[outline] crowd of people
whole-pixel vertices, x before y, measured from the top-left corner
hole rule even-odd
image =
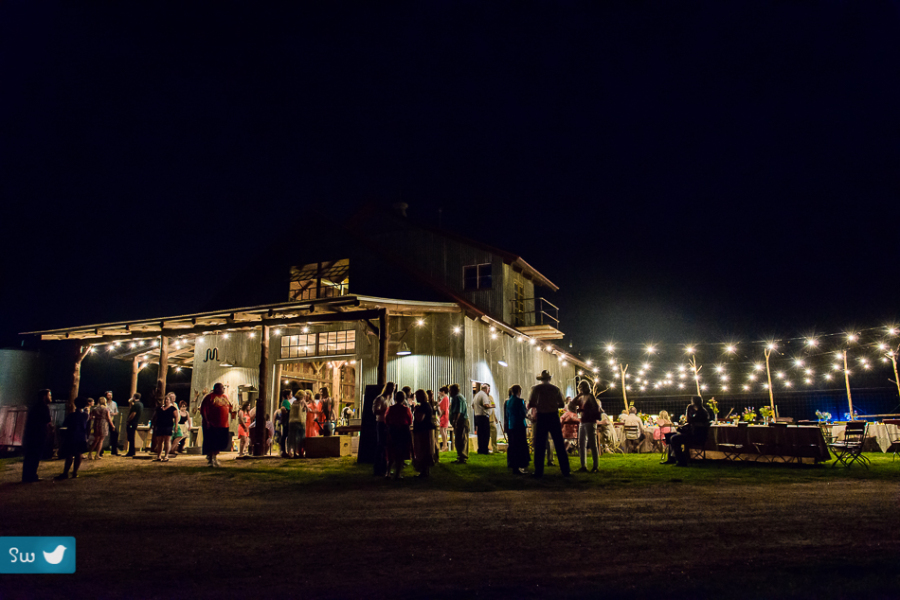
[[[432,390],[398,388],[390,381],[373,403],[376,444],[373,474],[399,480],[409,460],[421,479],[429,476],[431,468],[440,461],[440,453],[450,450],[450,429],[457,458],[452,463],[467,464],[469,457],[470,411],[471,407],[478,454],[497,453],[500,432],[507,440],[507,466],[514,475],[528,474],[533,447],[534,477],[542,477],[545,463],[552,466],[554,449],[562,475],[570,476],[569,451],[577,449],[581,472],[588,472],[587,456],[590,451],[592,472],[598,472],[598,458],[614,433],[612,423],[586,380],[579,384],[576,398],[564,398],[548,371],[541,372],[526,401],[520,384],[509,387],[502,424],[496,415],[498,406],[487,383],[480,385],[470,404],[457,384],[440,387],[436,398]],[[276,440],[283,458],[304,458],[307,438],[334,435],[337,421],[337,404],[325,386],[317,392],[284,390],[273,420],[267,413],[263,421],[266,452]],[[61,435],[59,457],[65,459],[64,471],[57,478],[77,477],[85,453],[88,460],[101,460],[107,437],[112,455],[120,454],[115,418],[120,412],[111,392],[106,392],[96,403],[93,398],[76,398],[74,411],[66,416]],[[219,382],[196,406],[201,420],[202,451],[210,467],[219,467],[218,455],[232,448],[231,420],[236,421],[238,456],[246,455],[257,426],[256,408],[248,401],[236,409]],[[184,451],[194,420],[186,401],[178,403],[174,393],[168,393],[152,417],[152,452],[160,463]],[[670,450],[669,463],[686,465],[688,445],[704,444],[710,418],[699,397],[694,397],[685,415],[686,426],[677,431],[665,410],[660,413],[653,434],[663,437]],[[30,408],[25,431],[23,481],[36,481],[41,451],[52,433],[49,405],[52,400],[51,390],[40,390],[38,401]],[[137,392],[130,399],[125,424],[128,447],[127,458],[136,456],[136,432],[145,409]],[[637,432],[639,437],[626,437],[625,447],[642,439],[648,430],[633,406],[619,417],[628,432]],[[341,417],[350,418],[354,413],[347,407]]]

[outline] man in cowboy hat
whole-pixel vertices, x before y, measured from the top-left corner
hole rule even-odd
[[[564,444],[558,410],[564,406],[564,398],[559,388],[550,383],[551,374],[546,369],[536,378],[541,382],[533,387],[528,403],[528,408],[536,408],[536,419],[534,435],[534,456],[543,458],[547,441],[548,432],[551,437],[557,453],[558,460],[563,476],[568,477],[570,473],[570,468]],[[536,459],[534,477],[542,478],[544,466],[543,460]]]

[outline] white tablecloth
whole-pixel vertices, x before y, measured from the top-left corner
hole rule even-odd
[[[866,434],[866,439],[864,445],[864,451],[874,451],[873,445],[878,447],[882,453],[887,452],[891,444],[892,440],[900,439],[900,429],[895,425],[879,423],[869,423]],[[835,425],[832,429],[832,434],[836,441],[842,441],[844,437],[845,425]]]

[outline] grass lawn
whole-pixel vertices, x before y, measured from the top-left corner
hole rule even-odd
[[[511,475],[505,468],[505,455],[473,455],[468,465],[450,465],[453,455],[445,453],[432,478],[391,481],[372,476],[370,465],[357,465],[352,458],[309,460],[255,459],[222,461],[222,469],[207,468],[202,457],[184,456],[165,463],[118,458],[86,462],[78,480],[20,484],[21,463],[16,459],[0,460],[0,535],[75,535],[79,553],[75,576],[0,576],[0,599],[68,597],[212,598],[232,597],[377,598],[661,598],[896,598],[900,589],[900,538],[897,534],[900,463],[883,454],[870,454],[871,468],[711,462],[680,468],[658,464],[657,455],[604,455],[598,473],[562,478],[558,467],[548,467],[542,480]],[[44,462],[39,475],[48,479],[61,470],[61,461]]]

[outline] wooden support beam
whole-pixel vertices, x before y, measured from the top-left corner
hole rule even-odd
[[[167,336],[161,334],[159,352],[160,350],[158,375],[155,390],[155,399],[157,407],[163,406],[163,402],[166,394],[166,381],[168,369],[168,346],[169,342]]]
[[[252,441],[253,446],[252,451],[254,456],[261,456],[265,454],[265,445],[266,423],[265,418],[269,384],[269,328],[263,325],[260,340],[259,388],[256,409],[256,426],[254,430],[254,438]]]
[[[85,357],[90,353],[92,345],[86,345],[84,346],[78,346],[75,356],[71,384],[66,408],[67,414],[75,411],[75,400],[79,394],[80,384],[80,377],[81,365]]]
[[[130,394],[129,399],[133,398],[135,393],[137,392],[138,378],[139,373],[140,369],[140,361],[138,356],[135,356],[132,360],[132,370],[130,388]]]
[[[388,325],[388,317],[386,309],[380,309],[378,317],[379,321],[379,349],[377,371],[377,385],[382,389],[387,381],[388,346],[390,337]]]

